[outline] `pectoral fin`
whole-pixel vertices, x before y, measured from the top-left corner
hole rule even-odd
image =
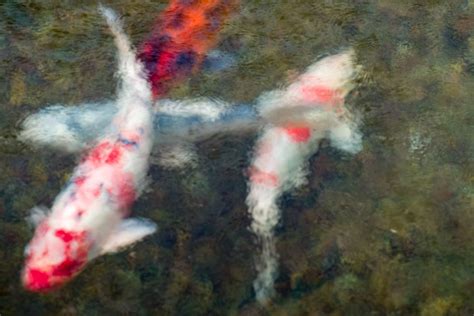
[[[167,145],[163,144],[156,152],[158,156],[152,157],[151,162],[152,164],[156,164],[166,169],[173,170],[177,170],[186,168],[190,168],[196,166],[198,159],[198,157],[195,151],[194,145],[190,143],[180,142],[181,143]]]
[[[329,132],[329,137],[332,145],[337,148],[352,154],[359,152],[362,148],[362,139],[361,134],[358,129],[356,124],[352,122],[342,122],[332,128]]]
[[[32,209],[31,208],[30,214],[26,219],[29,224],[33,227],[37,227],[43,220],[45,220],[49,211],[45,207],[41,207],[37,206]]]
[[[236,65],[236,57],[228,53],[218,50],[213,50],[208,53],[204,61],[204,69],[211,72],[217,72],[221,71],[226,70]]]
[[[151,234],[155,232],[157,228],[156,224],[149,220],[141,218],[132,218],[121,221],[122,222],[114,234],[110,236],[106,243],[102,246],[102,254],[116,252],[141,240],[146,236]]]

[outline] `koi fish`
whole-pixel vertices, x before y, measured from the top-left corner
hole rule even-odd
[[[276,90],[263,95],[258,102],[263,113],[270,112],[291,113],[295,106],[312,109],[305,120],[288,120],[279,126],[271,125],[267,126],[255,145],[254,154],[248,173],[248,180],[249,193],[246,200],[252,220],[251,227],[261,245],[261,252],[256,261],[257,279],[253,282],[257,300],[261,303],[266,303],[274,294],[273,284],[276,277],[278,268],[274,234],[274,229],[280,219],[278,200],[284,192],[299,186],[305,182],[308,160],[317,151],[321,139],[328,137],[332,145],[347,152],[356,153],[361,149],[361,136],[357,129],[357,121],[344,106],[344,99],[354,85],[353,80],[357,70],[353,63],[353,51],[347,51],[324,58],[312,65],[294,82],[284,90]]]
[[[172,0],[167,8],[158,19],[150,37],[141,46],[138,57],[143,62],[148,73],[148,79],[152,87],[152,91],[155,98],[162,96],[177,82],[182,80],[201,67],[209,50],[215,45],[218,37],[218,32],[226,19],[238,4],[238,0]]]
[[[156,225],[148,220],[136,218],[127,218],[131,204],[139,196],[148,168],[148,160],[153,142],[153,128],[151,108],[152,100],[151,88],[148,82],[141,62],[137,60],[128,39],[123,32],[120,22],[112,10],[101,7],[100,11],[106,19],[113,34],[118,48],[119,70],[121,84],[116,102],[119,108],[108,134],[97,140],[96,144],[84,158],[74,171],[70,181],[54,201],[51,211],[44,211],[38,208],[32,215],[32,221],[38,225],[33,238],[26,248],[26,260],[22,275],[23,286],[28,290],[42,292],[54,289],[69,281],[83,269],[89,261],[103,254],[117,251],[156,231]]]

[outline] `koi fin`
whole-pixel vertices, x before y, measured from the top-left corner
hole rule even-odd
[[[129,105],[129,102],[120,102],[122,99],[127,100],[139,98],[145,101],[151,101],[151,90],[146,78],[142,63],[136,59],[135,51],[132,47],[128,37],[124,32],[122,22],[120,18],[115,11],[102,5],[99,5],[99,12],[103,15],[106,20],[110,30],[113,35],[116,46],[118,50],[118,74],[121,82],[119,90],[118,105],[120,109],[122,105]]]
[[[112,253],[116,252],[141,240],[146,236],[151,234],[155,232],[157,228],[156,224],[149,220],[141,218],[130,218],[122,221],[116,232],[112,235],[102,247],[102,254],[108,253]]]
[[[105,101],[101,103],[85,103],[74,106],[56,105],[44,108],[38,112],[27,117],[21,124],[22,131],[18,134],[18,140],[38,146],[45,146],[71,153],[79,152],[85,149],[95,139],[99,137],[107,131],[113,116],[116,114],[117,110],[116,104],[111,101]]]
[[[220,50],[215,49],[209,52],[204,60],[203,66],[204,70],[211,72],[218,72],[222,71],[227,70],[233,67],[237,64],[237,60],[235,56]]]
[[[196,166],[198,161],[198,157],[196,153],[196,149],[193,144],[189,143],[181,142],[176,144],[163,144],[160,148],[155,151],[158,157],[152,157],[151,162],[152,164],[156,164],[165,169],[172,170],[178,170],[186,168],[192,168]]]
[[[352,122],[341,122],[329,130],[329,138],[333,146],[341,150],[349,153],[354,154],[358,153],[362,148],[362,136],[358,128],[356,123]]]
[[[37,227],[44,219],[46,219],[48,213],[48,209],[44,207],[40,207],[36,206],[37,207],[32,208],[30,212],[30,214],[26,219],[29,224],[33,227]]]

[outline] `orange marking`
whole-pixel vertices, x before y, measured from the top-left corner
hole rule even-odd
[[[206,54],[217,42],[218,32],[234,8],[236,8],[239,0],[171,0],[169,5],[158,18],[151,36],[143,44],[139,52],[138,56],[144,63],[148,73],[148,78],[152,86],[153,97],[157,98],[166,93],[171,87],[191,74],[201,66]]]

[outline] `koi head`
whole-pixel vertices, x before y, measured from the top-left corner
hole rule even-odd
[[[287,108],[299,106],[316,108],[322,111],[340,112],[344,112],[344,99],[354,86],[354,79],[357,75],[360,67],[354,64],[355,54],[353,50],[349,49],[338,54],[325,57],[316,62],[310,66],[293,82],[285,89],[275,90],[262,95],[258,101],[258,107],[261,113],[265,116],[265,112],[272,111],[279,108]]]
[[[22,280],[24,287],[28,290],[36,292],[46,292],[57,288],[61,286],[71,279],[83,269],[86,264],[88,259],[88,255],[91,244],[88,240],[86,232],[54,228],[50,226],[46,218],[38,227],[32,240],[26,249],[26,261],[22,276]]]
[[[293,84],[294,92],[301,98],[300,102],[316,103],[333,106],[341,103],[347,94],[353,87],[353,80],[358,71],[358,67],[354,65],[354,56],[355,54],[353,50],[348,50],[341,53],[323,58],[309,67],[304,74],[302,74],[297,82]]]

